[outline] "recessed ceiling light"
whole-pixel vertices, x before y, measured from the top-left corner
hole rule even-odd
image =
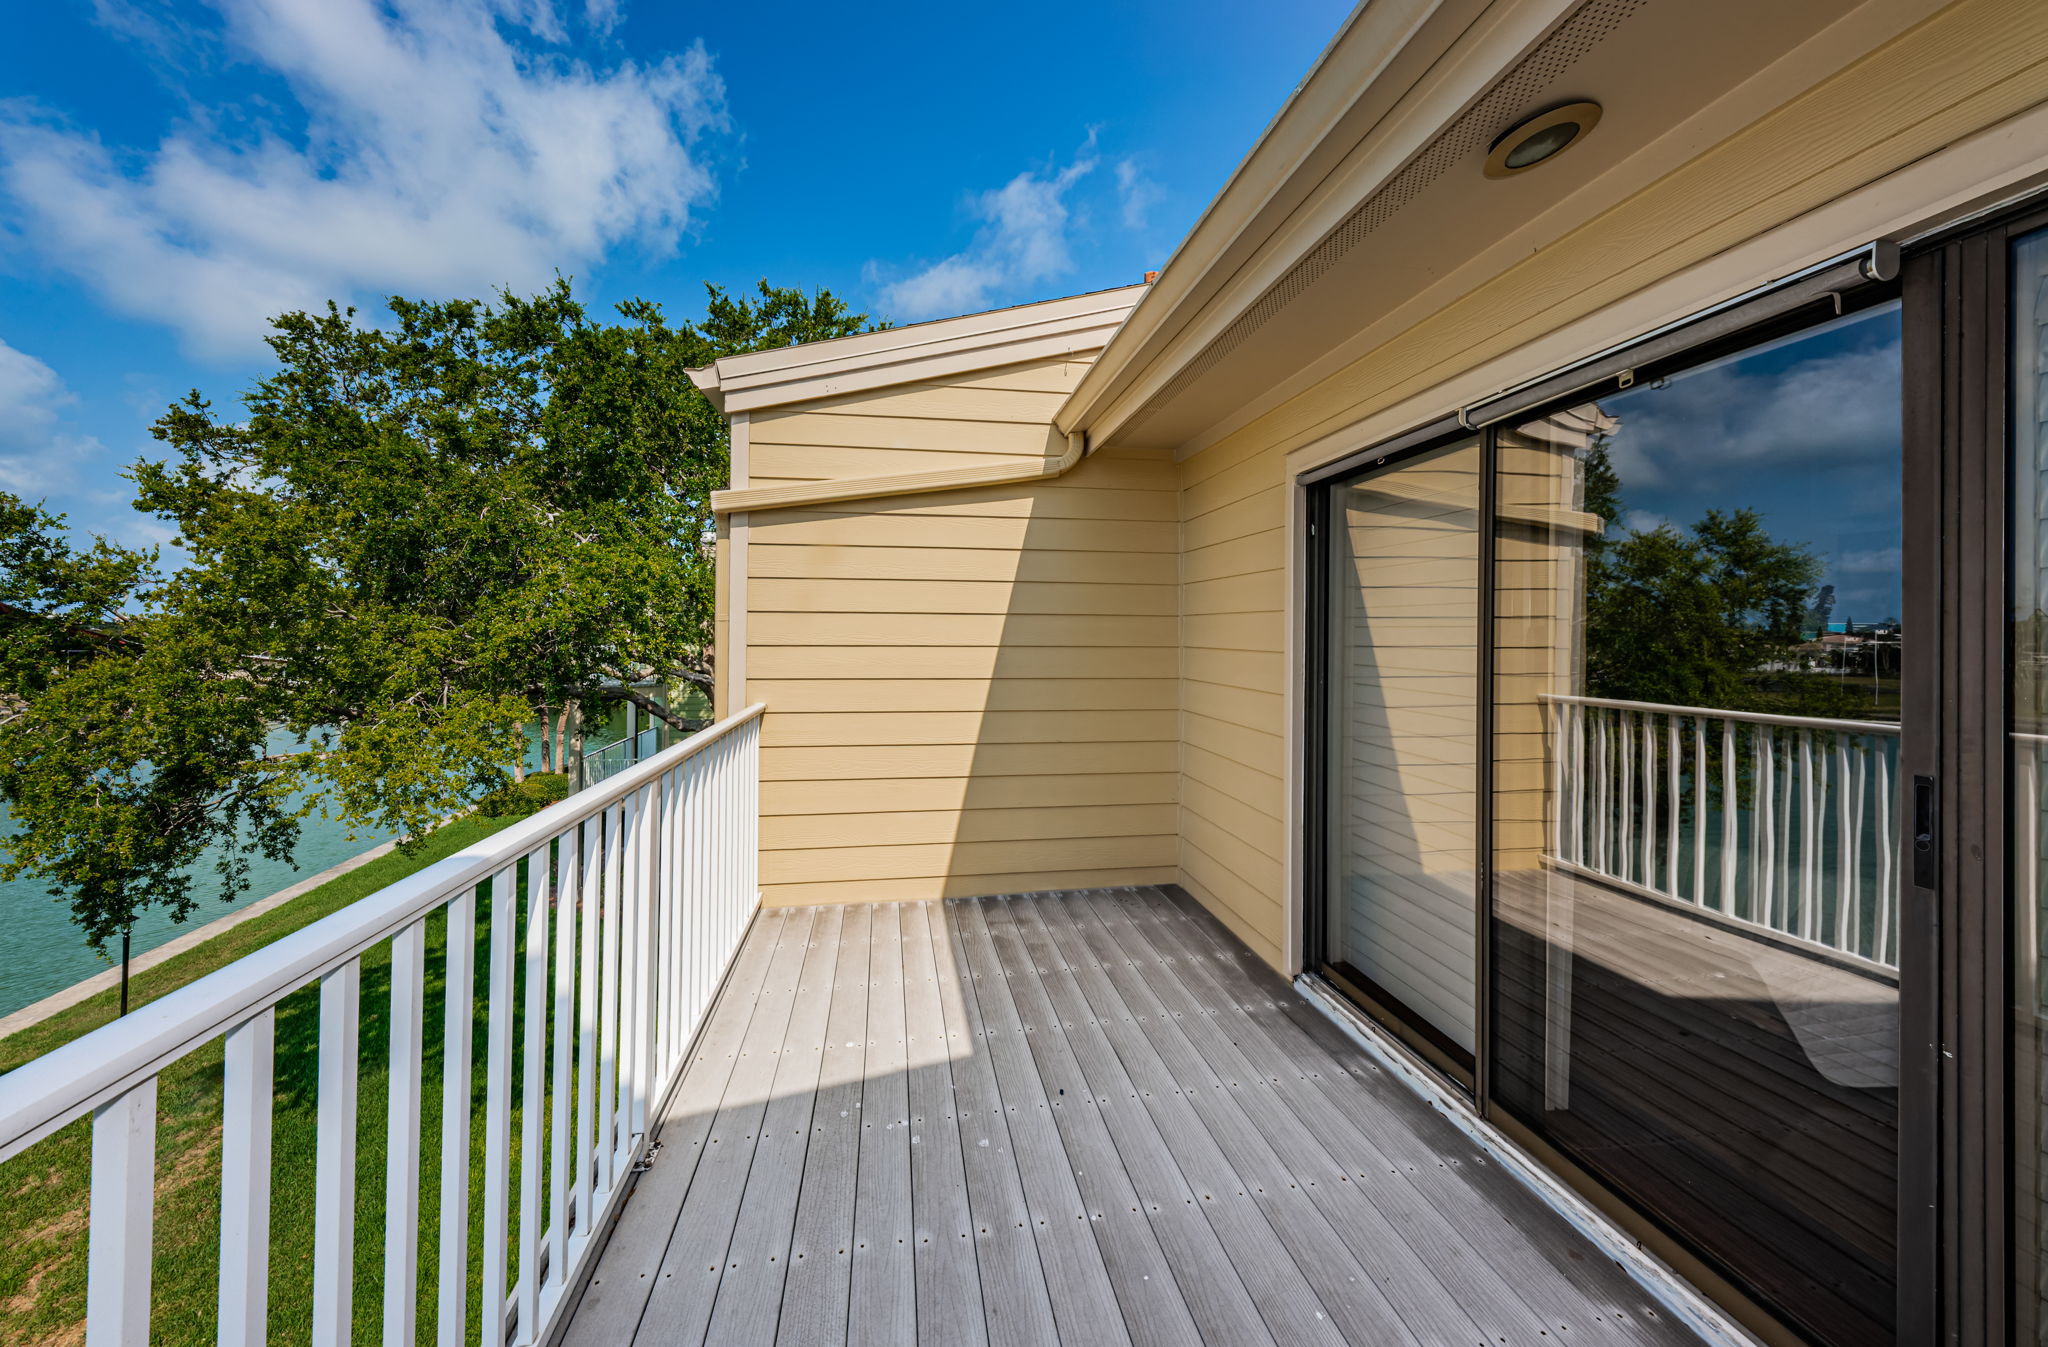
[[[1602,114],[1600,105],[1589,100],[1556,107],[1525,120],[1494,140],[1485,162],[1484,171],[1489,178],[1510,177],[1546,162],[1580,140],[1598,124]]]

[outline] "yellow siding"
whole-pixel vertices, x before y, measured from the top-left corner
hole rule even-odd
[[[939,382],[907,384],[752,413],[749,428],[749,486],[760,487],[804,481],[899,474],[1060,455],[1068,446],[1052,424],[1052,416],[1092,362],[1092,357],[1036,361]],[[954,503],[950,497],[932,497],[928,503],[938,511]],[[1116,474],[1106,474],[1101,485],[1111,485]]]
[[[1179,465],[1185,640],[1180,882],[1263,956],[1278,963],[1286,937],[1284,724],[1286,579],[1287,451],[1441,383],[1982,129],[2048,99],[2048,7],[2035,0],[1963,0],[1746,129]],[[1547,552],[1502,568],[1512,588],[1547,594],[1556,582],[1558,554]],[[1504,653],[1502,674],[1547,672],[1557,657],[1555,643],[1533,638]],[[1511,830],[1510,846],[1528,847],[1534,827]],[[1536,729],[1519,707],[1515,728]],[[1528,757],[1534,746],[1523,742],[1510,753]],[[1526,796],[1515,812],[1531,815]]]
[[[771,707],[762,730],[762,883],[768,904],[875,901],[1172,880],[1177,870],[1178,520],[1174,466],[1163,453],[1108,453],[1046,482],[751,514],[748,550],[747,694]],[[1087,363],[1063,359],[815,402],[750,417],[750,481],[754,484],[903,472],[1061,454],[1067,446],[1049,420]]]

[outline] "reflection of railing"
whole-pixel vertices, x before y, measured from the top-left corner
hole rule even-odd
[[[583,754],[579,789],[596,785],[657,751],[659,739],[659,726],[652,726]]]
[[[757,906],[758,705],[622,773],[228,965],[8,1074],[0,1108],[0,1162],[83,1116],[92,1117],[87,1342],[149,1342],[159,1075],[215,1041],[225,1041],[218,1290],[222,1342],[262,1341],[269,1312],[276,1040],[297,1016],[279,1003],[318,986],[317,1130],[311,1162],[280,1150],[274,1163],[313,1188],[312,1342],[414,1342],[417,1275],[435,1276],[439,1342],[543,1342],[635,1167],[646,1155],[649,1126],[684,1067],[692,1037]],[[366,960],[381,980],[388,953],[389,999],[387,1068],[388,1142],[376,1177],[357,1175],[360,996]],[[442,1062],[438,1222],[422,1209],[422,1122],[429,1060]],[[383,1307],[353,1305],[359,1207],[382,1227]],[[486,1034],[480,1164],[472,1154],[472,1035]],[[446,946],[442,1023],[427,1024],[430,941]],[[472,1251],[468,1175],[481,1170],[481,1241]],[[421,1249],[422,1226],[438,1231],[438,1255]]]
[[[1548,860],[1559,867],[1887,967],[1896,966],[1898,918],[1895,869],[1897,724],[1820,719],[1563,695],[1545,695],[1550,781]]]

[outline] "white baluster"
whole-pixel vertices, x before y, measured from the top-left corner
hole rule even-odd
[[[1855,899],[1852,839],[1853,825],[1850,811],[1852,802],[1848,749],[1845,734],[1835,733],[1833,788],[1836,800],[1837,905],[1833,946],[1842,950],[1853,950]]]
[[[1772,826],[1776,789],[1776,763],[1774,738],[1768,726],[1758,725],[1755,732],[1756,788],[1753,804],[1752,859],[1752,919],[1772,927],[1778,924],[1776,911],[1775,840],[1780,830]]]
[[[1721,911],[1733,915],[1738,908],[1738,804],[1737,739],[1734,721],[1722,719],[1722,761],[1720,887]],[[1755,898],[1752,894],[1752,908],[1754,912]]]
[[[86,1347],[147,1347],[150,1341],[157,1098],[157,1079],[151,1075],[96,1109],[93,1114],[89,1211]]]
[[[1654,890],[1658,888],[1655,860],[1655,843],[1658,831],[1656,826],[1659,803],[1655,751],[1654,717],[1646,711],[1638,719],[1639,748],[1641,755],[1641,783],[1642,803],[1639,865],[1641,882],[1644,887]]]
[[[311,1338],[316,1347],[341,1347],[352,1340],[352,1299],[354,1264],[355,1163],[356,1155],[360,961],[352,959],[322,977],[321,988],[315,1175],[315,1233]]]
[[[1675,897],[1679,897],[1680,821],[1682,810],[1679,721],[1676,715],[1667,714],[1662,717],[1666,730],[1665,750],[1667,790],[1666,856],[1665,863],[1666,891]],[[1695,887],[1691,901],[1700,902],[1700,892]]]
[[[659,798],[658,783],[652,783],[639,791],[638,894],[638,923],[641,934],[635,950],[637,965],[634,978],[640,989],[637,1076],[639,1081],[632,1130],[637,1137],[645,1138],[649,1130],[649,1117],[662,1084],[656,1074],[659,1058],[658,1035],[663,1026],[657,1015],[656,987],[664,950],[659,920],[661,907],[657,884]]]
[[[526,928],[520,1160],[519,1276],[516,1342],[535,1342],[540,1318],[540,1253],[542,1246],[542,1198],[545,1170],[542,1126],[546,1108],[546,1043],[548,996],[550,887],[548,848],[544,845],[527,856],[527,924]],[[553,1269],[558,1279],[563,1268],[558,1263]]]
[[[1802,938],[1818,942],[1821,938],[1818,887],[1823,811],[1811,730],[1802,730],[1799,735],[1801,820],[1800,909],[1798,932]]]
[[[593,1183],[600,1112],[597,1087],[599,987],[599,920],[602,902],[603,815],[599,814],[586,822],[582,842],[581,934],[580,943],[578,1072],[575,1168],[577,1241],[586,1242],[593,1232],[595,1203]]]
[[[1875,820],[1877,867],[1877,929],[1875,935],[1878,961],[1889,964],[1896,964],[1897,884],[1895,877],[1895,825],[1898,803],[1894,798],[1890,783],[1889,745],[1881,744],[1874,763],[1875,785]]]
[[[618,1016],[616,1122],[614,1149],[615,1184],[623,1182],[632,1140],[635,1099],[642,1087],[637,1074],[640,989],[636,983],[637,951],[646,937],[638,925],[638,863],[640,820],[635,796],[629,795],[620,801],[620,848],[614,874],[617,880],[620,930],[618,981],[619,995],[614,1007]]]
[[[1852,833],[1848,845],[1849,884],[1852,906],[1852,941],[1849,948],[1868,957],[1876,958],[1876,939],[1866,939],[1863,932],[1861,892],[1867,800],[1867,778],[1873,741],[1859,738],[1853,761]]]
[[[479,1322],[483,1347],[497,1347],[504,1342],[507,1300],[506,1269],[510,1221],[511,1082],[514,1011],[515,950],[518,940],[515,870],[509,866],[491,876],[491,916],[488,977],[482,1257],[479,1309]]]
[[[1585,726],[1586,708],[1573,703],[1569,708],[1572,739],[1571,744],[1573,763],[1570,786],[1572,801],[1570,817],[1572,830],[1572,848],[1569,859],[1582,865],[1587,859],[1587,821],[1585,815],[1587,796],[1587,768],[1588,758]]]
[[[474,1020],[475,889],[466,887],[448,902],[446,924],[442,1129],[437,1336],[441,1347],[459,1347],[467,1340],[470,1137],[473,1105],[472,1052]]]
[[[1706,878],[1706,817],[1710,800],[1704,719],[1695,715],[1692,719],[1692,772],[1693,854],[1692,901],[1703,908],[1707,905],[1708,893]]]
[[[423,1084],[423,1034],[426,930],[424,917],[402,929],[391,941],[391,988],[388,1067],[383,1309],[383,1340],[387,1347],[412,1347],[416,1340],[420,1151],[420,1124]]]
[[[1588,708],[1588,720],[1593,732],[1592,749],[1593,812],[1592,827],[1592,860],[1590,868],[1611,873],[1611,860],[1608,850],[1610,777],[1607,768],[1607,736],[1605,726],[1607,715],[1602,708]]]
[[[620,996],[619,980],[621,947],[621,884],[623,832],[623,809],[615,805],[604,813],[605,849],[601,926],[603,970],[600,981],[598,1119],[597,1153],[601,1207],[615,1188],[618,1138],[618,1068]]]
[[[225,1036],[218,1332],[220,1347],[259,1347],[267,1335],[275,1040],[275,1011],[267,1008]]]
[[[573,1091],[571,1080],[575,1026],[576,943],[579,866],[576,831],[572,829],[556,839],[560,894],[557,901],[551,1147],[551,1221],[549,1250],[552,1286],[557,1294],[563,1289],[569,1264],[568,1242],[573,1171],[571,1106]]]
[[[1631,712],[1623,711],[1616,716],[1615,737],[1615,751],[1619,769],[1619,805],[1615,854],[1612,873],[1624,880],[1628,879],[1634,844],[1634,755],[1632,751],[1632,740],[1634,736],[1634,717]]]

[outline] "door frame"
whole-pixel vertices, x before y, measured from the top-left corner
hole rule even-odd
[[[1937,1272],[1909,1310],[1930,1341],[2008,1343],[2017,1326],[2014,1184],[2018,1170],[2014,1107],[2016,958],[2010,825],[2009,708],[2011,537],[2010,254],[2016,238],[2048,227],[2048,205],[2038,196],[1922,240],[1904,259],[1909,343],[1907,353],[1908,435],[1923,443],[1922,476],[1908,497],[1942,539],[1935,590],[1940,637],[1923,655],[1938,664],[1939,756],[1931,765],[1942,782],[1940,892],[1927,896],[1925,976],[1941,993],[1911,1024],[1914,1031],[1936,1046],[1917,1094],[1924,1115],[1913,1119],[1919,1161],[1908,1195],[1918,1211],[1932,1213],[1913,1234],[1914,1254]]]
[[[1321,472],[1306,488],[1305,518],[1302,798],[1302,970],[1334,986],[1355,1007],[1427,1063],[1468,1098],[1478,1100],[1486,1055],[1484,926],[1475,923],[1477,988],[1475,1052],[1468,1055],[1384,990],[1323,959],[1329,892],[1328,848],[1333,797],[1328,783],[1330,706],[1329,661],[1331,579],[1329,549],[1332,495],[1340,486],[1394,470],[1419,457],[1477,437],[1480,459],[1475,519],[1491,519],[1494,486],[1492,435],[1454,426],[1434,426],[1345,461],[1342,467]],[[1490,643],[1478,638],[1475,683],[1476,743],[1490,742]],[[1491,529],[1479,528],[1475,639],[1490,625]],[[1478,810],[1474,884],[1478,911],[1485,912],[1488,817]],[[1475,765],[1475,797],[1490,798],[1491,755],[1481,753]]]

